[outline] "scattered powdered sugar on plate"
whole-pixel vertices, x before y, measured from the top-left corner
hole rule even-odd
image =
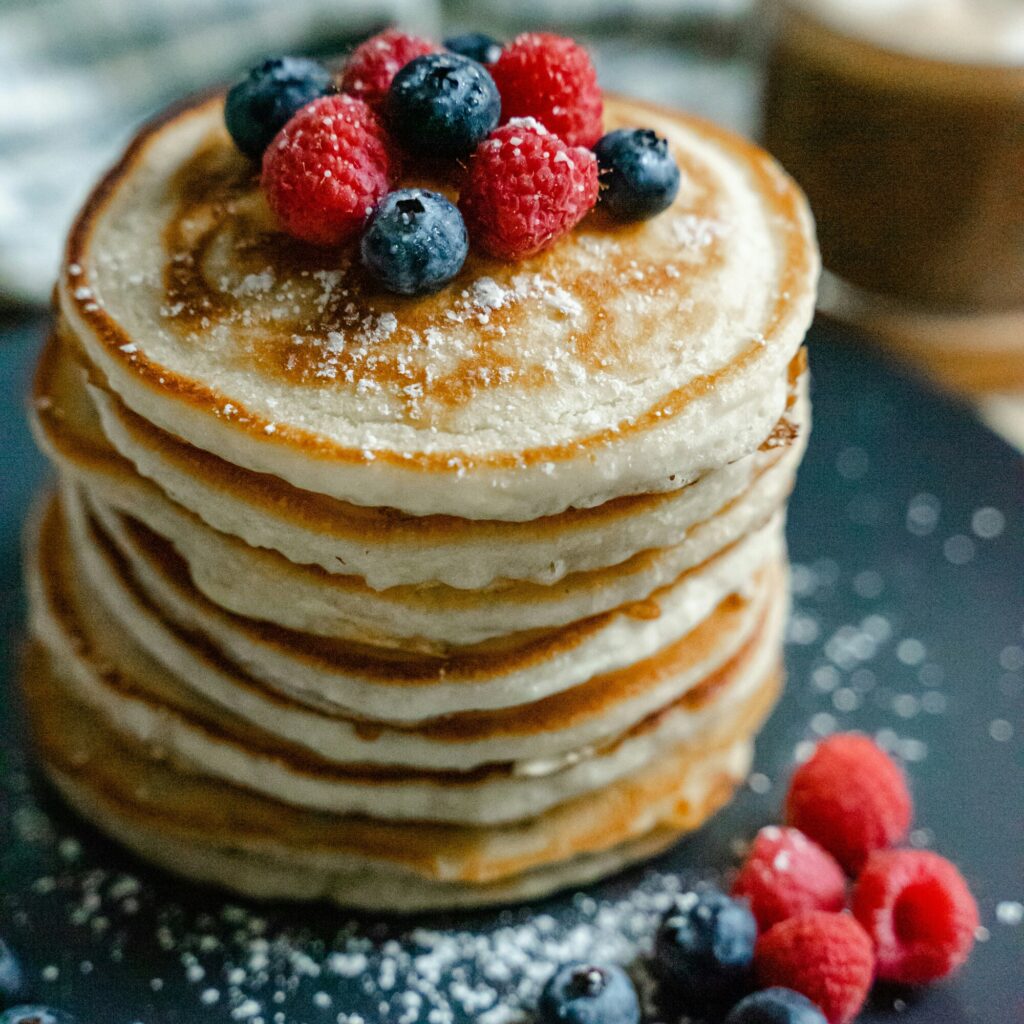
[[[706,880],[649,870],[637,884],[618,887],[622,895],[599,897],[580,892],[553,914],[522,907],[463,918],[448,916],[449,925],[375,921],[335,914],[331,929],[312,929],[278,921],[274,908],[247,907],[212,896],[200,910],[174,900],[174,883],[150,884],[129,871],[94,866],[90,840],[58,836],[56,825],[41,811],[27,804],[17,826],[19,844],[47,845],[53,872],[34,879],[33,898],[47,901],[46,915],[60,914],[91,942],[102,985],[102,963],[129,964],[142,948],[153,975],[146,983],[153,994],[172,987],[194,1003],[197,1022],[209,1008],[217,1008],[230,1019],[259,1024],[359,1023],[444,1024],[469,1018],[480,1024],[508,1024],[529,1019],[541,988],[558,964],[581,959],[632,965],[642,992],[652,987],[638,963],[650,949],[657,923],[677,892]],[[64,962],[45,965],[40,976],[44,993],[66,973],[79,976],[81,986],[93,970]],[[324,911],[310,913],[322,925]],[[179,993],[177,1008],[187,1009]]]

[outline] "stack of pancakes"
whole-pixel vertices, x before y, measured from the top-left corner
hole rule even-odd
[[[764,153],[706,124],[635,103],[608,101],[608,126],[643,125],[668,136],[684,177],[675,207],[643,225],[615,226],[596,215],[549,252],[515,266],[474,257],[454,284],[436,296],[408,300],[375,292],[346,255],[304,247],[273,230],[252,167],[229,144],[217,98],[176,111],[145,131],[94,194],[73,229],[58,291],[59,325],[40,362],[34,404],[36,436],[59,470],[59,493],[35,520],[28,559],[34,642],[23,686],[43,765],[79,812],[144,856],[180,873],[265,897],[314,898],[401,910],[525,898],[596,877],[663,848],[719,808],[749,768],[753,737],[781,689],[781,640],[787,605],[784,510],[809,429],[802,339],[812,313],[817,260],[809,216],[799,191]]]

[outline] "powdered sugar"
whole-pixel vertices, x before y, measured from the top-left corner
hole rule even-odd
[[[700,250],[711,245],[726,232],[726,225],[719,220],[687,213],[673,216],[671,222],[672,232],[679,245],[685,249],[692,250]]]
[[[509,119],[506,123],[506,127],[521,128],[524,130],[547,136],[551,134],[544,125],[534,117],[516,117]]]
[[[136,969],[153,970],[147,986],[153,994],[172,993],[176,1013],[219,1007],[223,1019],[261,1024],[304,1024],[311,1020],[345,1024],[376,1021],[433,1024],[469,1019],[500,1024],[530,1018],[541,987],[559,963],[580,959],[634,964],[650,950],[658,920],[674,898],[697,879],[652,871],[638,884],[601,900],[580,892],[555,915],[521,908],[490,917],[483,925],[423,923],[404,926],[350,919],[336,923],[326,939],[268,909],[266,913],[229,902],[201,901],[199,906],[178,904],[173,886],[152,887],[130,873],[94,867],[90,841],[80,862],[58,864],[36,884],[37,898],[49,901],[48,914],[67,915],[77,927],[96,935],[97,957],[118,962],[130,957]],[[58,982],[64,964],[48,964],[41,981],[49,985]],[[58,844],[52,825],[40,833],[48,844]]]

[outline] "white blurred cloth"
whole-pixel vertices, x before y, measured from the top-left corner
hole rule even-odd
[[[757,0],[554,0],[488,0],[487,9],[492,16],[510,23],[559,27],[592,24],[615,19],[620,20],[682,22],[688,19],[738,20],[749,14]]]
[[[28,302],[45,302],[57,268],[63,238],[75,212],[94,181],[113,160],[140,122],[170,101],[233,76],[265,56],[283,53],[336,53],[356,37],[393,21],[415,30],[435,32],[439,23],[437,0],[0,0],[0,299]]]

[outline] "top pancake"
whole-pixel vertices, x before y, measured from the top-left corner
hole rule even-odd
[[[222,99],[218,97],[173,113],[143,131],[91,198],[72,232],[59,288],[60,307],[70,329],[126,405],[156,426],[241,467],[278,476],[298,487],[359,504],[475,519],[527,520],[628,495],[672,490],[757,448],[776,424],[786,404],[786,370],[810,322],[818,264],[809,212],[797,188],[765,153],[705,122],[617,98],[607,101],[607,127],[645,126],[668,137],[684,181],[669,211],[640,225],[614,226],[598,212],[549,251],[516,265],[472,255],[456,281],[436,295],[410,300],[377,291],[355,262],[353,251],[308,248],[276,231],[262,199],[254,167],[235,151],[222,125]]]

